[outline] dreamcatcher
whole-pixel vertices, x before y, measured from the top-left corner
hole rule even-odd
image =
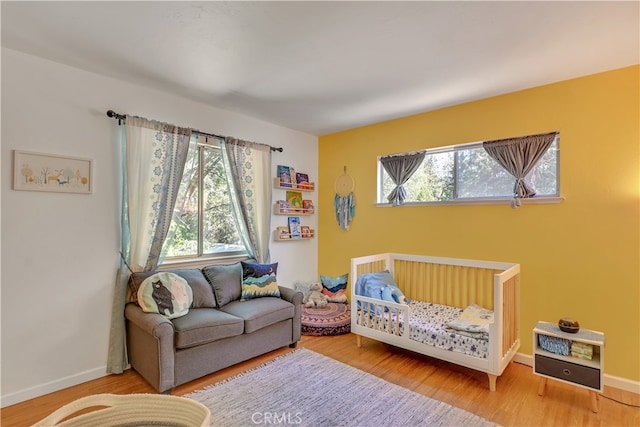
[[[355,185],[355,181],[353,177],[346,172],[346,165],[342,174],[336,178],[334,185],[336,193],[334,200],[335,213],[338,224],[342,229],[347,230],[349,229],[349,225],[353,218],[355,213],[355,201],[353,192]]]

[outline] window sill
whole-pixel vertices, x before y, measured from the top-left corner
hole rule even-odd
[[[497,205],[501,204],[506,205],[510,205],[513,199],[511,198],[476,198],[474,199],[451,200],[447,201],[425,202],[408,202],[402,205],[406,207],[433,206],[468,205]],[[534,204],[555,204],[563,202],[565,197],[555,196],[550,196],[546,197],[537,197],[524,199],[520,199],[521,205]],[[388,203],[377,203],[376,207],[388,208],[395,207]]]
[[[158,266],[158,271],[186,268],[201,268],[209,265],[220,264],[231,264],[249,259],[245,253],[244,255],[235,255],[211,257],[189,258],[180,258],[165,260],[162,265]]]

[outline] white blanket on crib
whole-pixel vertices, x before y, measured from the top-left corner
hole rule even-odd
[[[493,311],[484,308],[475,304],[471,304],[455,319],[447,323],[447,330],[463,335],[481,339],[489,340],[489,324],[494,323],[494,315]]]

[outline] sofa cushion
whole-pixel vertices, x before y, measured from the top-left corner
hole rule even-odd
[[[175,330],[175,347],[179,349],[191,347],[242,334],[244,330],[244,320],[216,309],[208,308],[191,309],[187,315],[172,320]]]
[[[245,301],[234,301],[224,306],[220,310],[244,320],[244,333],[250,333],[279,322],[285,320],[293,318],[294,314],[294,305],[278,297],[266,297]]]
[[[211,265],[203,268],[202,272],[213,290],[217,303],[217,307],[221,307],[232,301],[240,299],[241,293],[242,269],[240,262],[227,265]]]
[[[191,288],[193,296],[193,300],[191,308],[216,307],[216,302],[210,285],[207,281],[202,273],[199,269],[174,269],[166,271],[179,275],[184,278]],[[140,286],[145,279],[159,271],[150,271],[148,272],[137,272],[132,274],[129,281],[129,287],[131,295],[130,302],[137,302],[137,292]]]
[[[168,272],[161,272],[150,276],[143,281],[140,286],[137,293],[138,297],[138,302],[143,311],[147,313],[157,313],[162,315],[169,319],[176,318],[187,314],[193,300],[192,291],[186,280],[180,276],[176,274]]]

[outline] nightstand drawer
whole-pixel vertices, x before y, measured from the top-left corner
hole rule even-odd
[[[600,371],[597,369],[560,360],[538,354],[535,354],[535,372],[544,375],[578,384],[595,389],[600,389]]]

